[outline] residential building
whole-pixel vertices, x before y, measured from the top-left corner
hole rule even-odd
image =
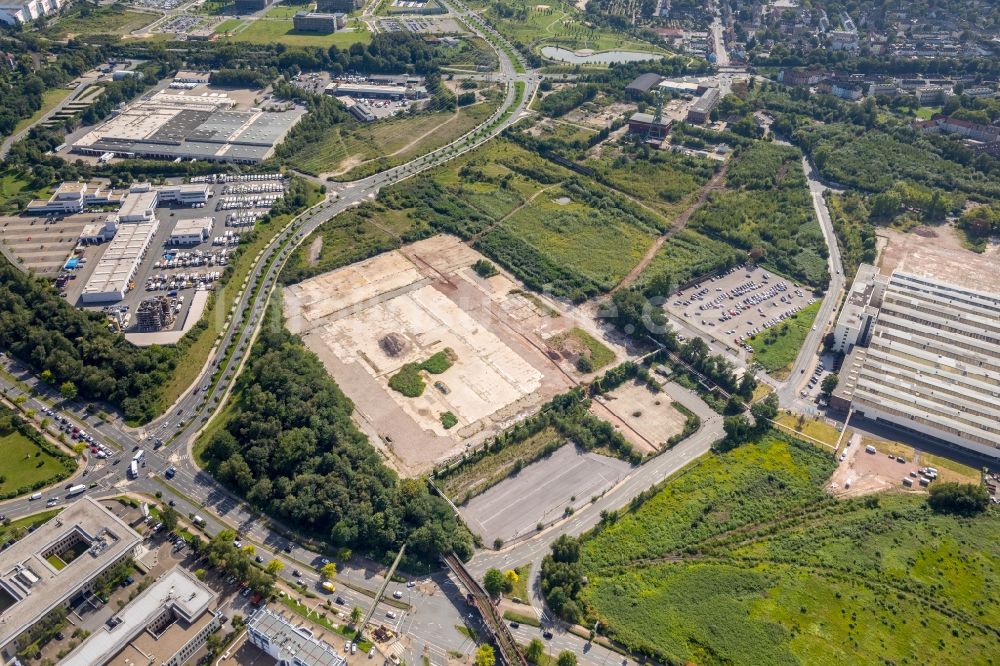
[[[853,85],[837,83],[833,83],[831,86],[831,94],[836,97],[850,101],[856,101],[860,100],[862,96],[862,92],[861,88]]]
[[[851,296],[872,290],[864,315],[870,315],[841,369],[839,385],[831,397],[831,408],[846,410],[961,450],[1000,460],[1000,296],[897,271],[884,280],[873,266],[865,266],[852,288]],[[886,285],[877,299],[878,288],[867,286],[882,282]]]
[[[689,110],[687,116],[688,122],[699,124],[704,124],[709,120],[711,112],[718,104],[721,98],[718,88],[709,88],[703,95],[696,100]]]
[[[5,0],[0,2],[0,22],[10,25],[23,25],[42,17],[54,15],[60,11],[64,4],[61,0]]]
[[[315,32],[325,34],[329,34],[334,32],[345,25],[345,14],[339,13],[297,12],[293,17],[293,25],[295,30],[306,32]]]
[[[886,83],[870,83],[868,91],[869,96],[879,96],[894,97],[899,94],[899,90],[897,86],[894,82],[890,82]]]
[[[141,664],[156,664],[162,666],[180,666],[188,661],[206,641],[208,636],[222,625],[222,614],[214,608],[218,595],[179,565],[169,570],[112,617],[114,625],[105,624],[95,631],[60,662],[60,666],[121,666]]]
[[[942,104],[944,101],[948,90],[942,86],[928,85],[915,90],[914,93],[919,104],[923,106],[930,106]]]
[[[818,84],[828,76],[826,72],[821,70],[804,70],[787,69],[780,71],[777,80],[787,85],[800,86],[809,86]]]
[[[982,86],[973,87],[965,88],[961,94],[969,97],[991,97],[996,95],[997,91],[993,88]]]
[[[831,50],[836,51],[855,51],[859,49],[859,40],[857,31],[842,30],[838,31],[831,31],[829,34],[829,45]]]
[[[89,497],[83,497],[68,506],[59,514],[3,551],[0,561],[0,632],[0,660],[7,663],[16,657],[18,637],[52,611],[88,594],[100,576],[113,566],[134,556],[142,538],[117,516]]]
[[[249,642],[276,660],[279,666],[346,666],[346,659],[338,654],[334,648],[314,637],[310,631],[304,627],[293,625],[282,616],[262,607],[246,622],[247,634]]]

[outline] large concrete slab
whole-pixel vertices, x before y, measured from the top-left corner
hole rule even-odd
[[[568,443],[549,457],[525,467],[521,472],[473,499],[459,510],[462,517],[472,530],[480,535],[488,545],[498,538],[506,541],[535,531],[539,522],[547,524],[562,516],[567,507],[572,506],[576,510],[590,503],[592,497],[601,494],[616,484],[632,468],[627,462],[590,452],[585,452]]]

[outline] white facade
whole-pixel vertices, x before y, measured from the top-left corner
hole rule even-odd
[[[168,242],[173,245],[197,245],[207,240],[211,231],[213,224],[213,219],[209,217],[200,218],[177,221],[173,230],[170,235]]]
[[[155,217],[155,209],[158,203],[158,192],[154,190],[145,192],[131,192],[126,195],[118,212],[119,220],[124,223],[139,222],[151,222]]]
[[[29,0],[20,2],[0,2],[0,21],[10,25],[17,25],[29,23],[41,17],[53,15],[63,7],[61,0]]]
[[[159,200],[163,203],[177,203],[189,205],[199,203],[206,203],[210,193],[210,187],[206,184],[201,184],[189,183],[191,184],[170,185],[164,186],[159,188]]]
[[[109,244],[83,289],[80,300],[85,304],[105,303],[120,301],[129,290],[140,265],[158,229],[158,223],[155,219],[151,222],[121,225],[113,241]]]
[[[834,329],[834,342],[832,350],[839,353],[848,353],[853,346],[866,343],[871,333],[871,326],[878,311],[878,305],[881,301],[887,281],[874,266],[866,264],[860,265]]]
[[[293,664],[297,666],[346,666],[346,659],[342,657],[330,646],[321,640],[314,637],[308,629],[288,622],[281,616],[262,606],[247,622],[247,635],[250,642],[273,658],[282,666]]]
[[[888,280],[867,345],[855,348],[841,372],[841,384],[834,393],[834,400],[843,405],[849,403],[854,412],[990,457],[1000,459],[1000,296],[976,291],[926,278],[896,272]]]

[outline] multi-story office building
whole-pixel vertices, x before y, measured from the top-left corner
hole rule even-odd
[[[247,634],[250,643],[265,652],[282,666],[288,665],[303,666],[346,666],[346,659],[338,654],[334,649],[323,641],[314,637],[308,629],[290,623],[282,616],[261,607],[247,622]]]

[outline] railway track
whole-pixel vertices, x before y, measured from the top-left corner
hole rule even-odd
[[[450,554],[443,557],[444,562],[465,589],[467,597],[467,601],[479,611],[484,623],[498,647],[503,661],[508,666],[528,666],[528,663],[495,605],[481,586],[465,568],[460,559],[455,554]]]

